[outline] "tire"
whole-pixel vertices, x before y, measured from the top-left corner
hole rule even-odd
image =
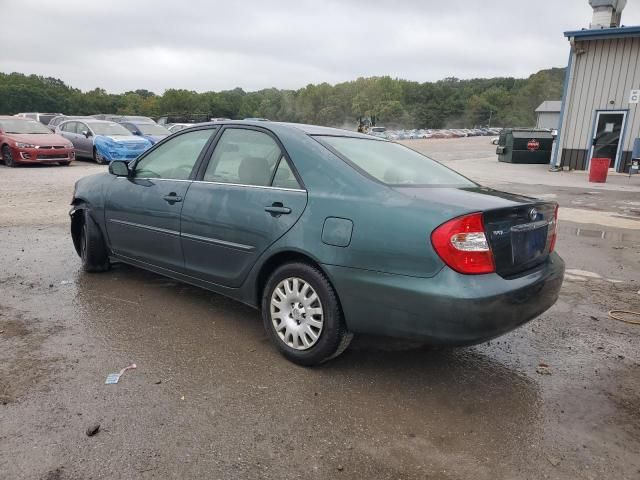
[[[98,164],[103,165],[107,163],[103,156],[94,148],[93,151],[93,160]]]
[[[12,168],[17,166],[15,161],[14,160],[10,149],[7,144],[2,147],[2,158],[6,166]]]
[[[71,162],[59,162],[59,165],[62,166],[69,166]]]
[[[83,270],[90,273],[103,272],[109,270],[110,264],[108,253],[101,231],[86,209],[80,213],[83,217],[79,232],[79,255],[81,259]]]
[[[294,363],[305,366],[318,365],[340,355],[348,347],[354,335],[347,331],[342,312],[336,292],[324,274],[317,268],[305,263],[290,263],[281,266],[275,270],[268,280],[263,291],[261,306],[264,326],[272,341],[281,354]],[[306,312],[312,308],[314,313]]]

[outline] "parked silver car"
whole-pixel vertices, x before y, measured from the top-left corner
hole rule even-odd
[[[59,115],[57,115],[51,119],[47,125],[48,128],[53,132],[54,132],[58,125],[67,120],[76,119],[81,119],[90,118],[92,117],[81,116]]]
[[[76,157],[92,158],[97,163],[102,164],[117,160],[128,162],[136,158],[153,145],[149,140],[134,135],[122,125],[114,122],[87,118],[88,119],[71,120],[63,122],[56,128],[56,132],[73,143],[76,151]]]
[[[19,113],[14,116],[22,118],[30,119],[38,121],[44,125],[47,126],[51,119],[57,116],[61,115],[61,113],[50,113],[28,112],[23,113]]]

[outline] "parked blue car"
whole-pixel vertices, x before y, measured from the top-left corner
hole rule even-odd
[[[56,133],[71,141],[75,149],[76,157],[92,158],[97,164],[103,164],[118,160],[127,162],[135,159],[153,145],[148,140],[134,135],[121,125],[114,122],[86,118],[66,121],[59,124],[56,128]]]
[[[120,124],[121,124],[134,135],[145,138],[154,144],[170,135],[171,133],[168,129],[154,122],[130,121],[121,121]]]
[[[266,122],[229,121],[206,124],[182,130],[151,148],[132,163],[112,162],[108,172],[79,179],[75,187],[70,215],[72,240],[86,272],[106,271],[117,260],[220,293],[260,309],[267,334],[283,355],[302,365],[315,365],[340,355],[356,332],[419,339],[433,344],[462,345],[480,343],[505,333],[540,315],[555,303],[563,280],[564,262],[555,252],[557,203],[487,189],[403,145],[348,131],[315,126]]]

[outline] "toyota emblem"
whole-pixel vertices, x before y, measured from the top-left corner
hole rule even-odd
[[[529,218],[531,221],[535,221],[536,220],[538,216],[538,212],[535,208],[531,208],[528,213]]]

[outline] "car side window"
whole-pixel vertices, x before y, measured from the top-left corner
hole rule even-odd
[[[273,181],[272,186],[282,188],[296,189],[300,189],[301,187],[292,170],[286,158],[283,155],[280,159]]]
[[[138,178],[158,178],[182,180],[189,179],[194,166],[203,148],[215,130],[211,129],[203,129],[175,136],[150,152],[135,165],[134,176]]]
[[[278,145],[272,137],[265,133],[253,130],[236,128],[228,128],[223,133],[218,142],[205,172],[203,180],[207,181],[245,185],[269,186],[278,161],[282,157],[282,153]]]
[[[77,122],[67,122],[63,127],[64,132],[75,133]]]
[[[126,123],[121,124],[128,130],[133,133],[135,133],[136,129],[135,128],[132,124]]]
[[[79,134],[83,134],[83,132],[88,131],[89,131],[89,129],[84,123],[76,122],[75,129],[75,133]]]

